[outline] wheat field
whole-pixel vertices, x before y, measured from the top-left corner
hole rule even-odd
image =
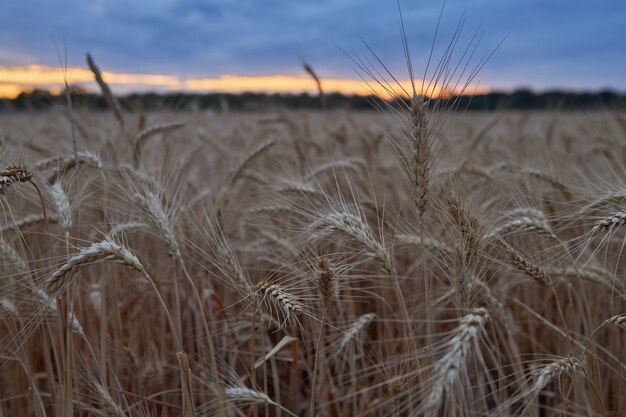
[[[612,112],[442,112],[418,96],[405,106],[380,112],[329,111],[204,114],[188,112],[129,113],[118,110],[100,113],[62,110],[0,116],[1,163],[0,318],[0,416],[7,416],[441,416],[624,417],[626,407],[626,232],[626,115]]]

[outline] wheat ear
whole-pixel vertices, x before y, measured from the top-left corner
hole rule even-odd
[[[427,102],[423,96],[414,94],[410,103],[409,137],[412,150],[410,165],[411,170],[410,175],[414,204],[417,210],[420,221],[422,220],[427,206],[430,176],[431,152],[431,146],[429,142],[429,130],[427,112]]]
[[[563,197],[567,200],[571,200],[571,194],[567,185],[553,175],[540,170],[532,169],[526,169],[522,174],[539,179],[549,184],[563,194]]]
[[[619,227],[626,224],[626,212],[622,211],[619,211],[596,222],[594,226],[591,230],[591,237],[594,238],[604,232],[605,233],[611,232]]]
[[[320,259],[315,271],[317,288],[322,300],[323,308],[327,309],[330,304],[336,299],[338,291],[338,280],[336,267],[330,259],[326,256],[325,256]]]
[[[96,392],[99,398],[102,409],[107,416],[120,417],[126,417],[127,415],[123,410],[113,399],[109,391],[105,386],[98,383],[95,383]]]
[[[46,284],[46,292],[49,294],[56,294],[63,288],[69,285],[75,275],[87,266],[94,262],[101,261],[114,261],[128,266],[144,274],[147,273],[138,258],[125,248],[121,246],[109,239],[95,243],[88,247],[81,249],[79,253],[73,256],[47,279]]]
[[[58,181],[50,186],[50,194],[56,208],[58,222],[67,237],[69,237],[72,226],[73,220],[71,205],[68,197],[59,181]]]
[[[615,325],[621,328],[626,330],[626,313],[621,313],[623,314],[616,315],[608,319],[607,322],[609,324]]]
[[[27,215],[19,219],[15,220],[15,222],[1,227],[0,229],[0,233],[4,233],[10,230],[20,230],[43,224],[45,220],[43,215],[35,214],[30,214],[32,215]],[[47,219],[51,221],[57,221],[56,217],[52,216]]]
[[[267,394],[245,387],[228,387],[224,389],[228,400],[234,403],[242,404],[276,404],[270,398]]]
[[[114,226],[109,230],[108,235],[110,238],[114,238],[118,235],[127,231],[144,229],[148,227],[146,224],[139,222],[130,222],[118,224]]]
[[[159,181],[147,173],[140,169],[136,168],[131,165],[127,164],[122,164],[121,169],[122,170],[130,173],[137,179],[149,186],[154,190],[160,194],[166,195],[166,191]]]
[[[581,361],[585,355],[591,345],[594,337],[599,330],[603,328],[607,325],[614,325],[621,328],[626,330],[626,313],[622,313],[611,317],[603,322],[593,331],[585,348],[581,356]]]
[[[52,184],[58,180],[64,173],[81,165],[89,166],[102,172],[103,167],[103,163],[99,156],[90,152],[78,152],[76,159],[73,155],[69,156],[45,159],[38,162],[34,165],[34,170],[37,172],[54,168],[54,170],[48,175],[47,180],[48,184]]]
[[[43,196],[40,189],[34,181],[32,173],[23,165],[9,165],[2,171],[0,171],[0,198],[4,195],[7,189],[13,184],[17,182],[22,183],[31,183],[38,193],[40,200],[45,223],[48,224],[46,210]]]
[[[249,405],[255,404],[262,405],[271,405],[278,408],[292,416],[297,417],[297,415],[286,409],[279,404],[275,402],[265,393],[242,386],[232,386],[225,389],[226,396],[229,401],[234,404]]]
[[[137,193],[133,196],[135,200],[155,232],[161,237],[166,244],[170,254],[175,257],[178,261],[182,261],[180,249],[174,234],[170,226],[166,215],[158,198],[154,193],[147,191],[144,196]]]
[[[450,195],[448,199],[448,210],[453,220],[456,224],[460,232],[462,240],[462,259],[463,263],[474,262],[477,258],[480,242],[480,233],[479,235],[480,223],[478,217],[462,203],[460,199],[454,195]]]
[[[151,126],[142,130],[134,137],[132,142],[133,146],[133,159],[136,165],[139,161],[139,159],[143,145],[146,141],[157,134],[169,132],[180,128],[184,126],[184,122],[180,122],[176,121],[178,122],[173,122],[160,124]]]
[[[352,339],[353,339],[370,323],[376,318],[376,313],[368,313],[361,316],[346,330],[339,343],[339,350],[342,351]]]
[[[324,255],[320,260],[316,269],[317,287],[321,297],[322,303],[322,317],[321,324],[316,346],[314,361],[313,374],[310,393],[310,398],[309,413],[310,417],[315,417],[315,411],[316,385],[318,374],[319,358],[323,341],[328,313],[328,308],[335,297],[337,292],[337,283],[336,270],[330,259]]]
[[[232,187],[237,181],[241,176],[246,169],[254,160],[272,147],[276,142],[275,140],[271,140],[262,144],[247,154],[231,173],[229,181],[229,185]]]
[[[371,229],[367,225],[360,217],[348,212],[332,212],[313,223],[312,228],[316,229],[325,228],[343,233],[364,247],[370,256],[376,260],[384,271],[390,274],[395,274],[395,270],[391,256],[383,244],[374,239]]]
[[[361,168],[366,167],[366,163],[363,159],[354,157],[352,158],[347,158],[335,161],[328,162],[321,165],[312,170],[309,174],[304,177],[305,180],[316,178],[322,174],[328,171],[332,173],[340,169],[344,171],[349,170],[357,171]]]
[[[413,245],[418,247],[422,247],[428,250],[432,250],[437,251],[444,254],[449,255],[453,254],[454,250],[452,247],[443,242],[430,238],[420,238],[419,236],[404,234],[398,234],[395,238],[396,244],[407,245]]]
[[[478,338],[484,331],[485,325],[488,321],[490,317],[486,309],[482,308],[477,308],[472,310],[460,319],[460,324],[455,331],[454,336],[449,342],[449,346],[444,356],[435,363],[433,381],[434,379],[434,385],[425,402],[425,410],[436,410],[441,406],[444,394],[450,392],[454,384],[456,384],[466,365],[467,358],[472,348]]]
[[[507,236],[514,233],[527,232],[536,232],[544,234],[552,238],[557,239],[549,224],[545,218],[537,217],[528,215],[529,213],[509,220],[495,228],[485,235],[485,240],[492,240]]]
[[[23,166],[19,165],[8,165],[4,171],[0,171],[0,196],[4,195],[6,191],[9,187],[15,183],[24,183],[31,182],[33,177],[31,172]]]
[[[299,298],[291,294],[282,287],[267,280],[264,280],[256,285],[255,290],[260,304],[267,302],[270,306],[270,310],[276,310],[284,318],[283,323],[290,321],[293,316],[297,316],[304,312],[305,306]]]
[[[550,381],[562,375],[574,373],[583,374],[585,373],[584,368],[579,360],[571,356],[568,356],[555,361],[539,369],[535,375],[535,381],[530,390],[531,393],[537,394],[547,386]]]
[[[617,204],[623,204],[626,200],[626,192],[622,191],[616,191],[618,192],[609,193],[594,200],[589,203],[581,208],[577,213],[577,218],[582,215],[586,215],[602,208]]]
[[[551,277],[562,277],[575,278],[579,277],[586,281],[600,285],[611,291],[616,289],[621,294],[626,293],[626,284],[617,279],[612,273],[601,267],[593,265],[586,265],[582,267],[573,268],[569,267],[553,267],[545,268],[546,274]]]
[[[107,83],[103,80],[102,74],[99,68],[98,68],[90,54],[87,54],[87,63],[90,69],[93,73],[96,81],[100,87],[104,98],[109,108],[113,111],[114,115],[122,129],[125,130],[125,126],[122,114],[121,108],[118,102]]]
[[[544,268],[534,263],[510,245],[507,245],[507,248],[511,265],[522,272],[540,285],[547,288],[552,288],[553,286],[551,279]]]
[[[318,91],[322,109],[326,109],[326,97],[323,90],[321,81],[320,79],[314,70],[309,64],[305,63],[303,66],[304,70],[311,76],[316,84]]]
[[[0,235],[0,259],[1,261],[0,266],[3,271],[5,267],[9,265],[13,266],[18,273],[24,273],[28,271],[28,267],[27,264],[16,249],[4,239]]]

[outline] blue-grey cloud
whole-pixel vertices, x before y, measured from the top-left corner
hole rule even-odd
[[[22,65],[26,63],[58,65],[58,57],[52,40],[67,47],[70,65],[83,65],[85,52],[91,52],[102,67],[113,71],[153,73],[220,75],[226,73],[245,75],[284,73],[300,74],[302,60],[307,60],[324,76],[354,77],[351,62],[337,47],[362,55],[367,55],[361,36],[390,69],[402,78],[407,78],[399,27],[399,14],[395,0],[92,0],[3,0],[0,16],[0,65]],[[501,86],[527,85],[542,88],[556,87],[589,88],[609,87],[626,91],[626,3],[622,0],[605,0],[593,3],[581,0],[527,0],[523,1],[481,0],[473,1],[447,0],[434,57],[441,57],[459,20],[465,15],[464,35],[455,48],[456,56],[460,56],[477,28],[482,39],[473,62],[507,38],[480,74],[483,84]],[[424,69],[443,0],[401,0],[403,18],[416,70]]]

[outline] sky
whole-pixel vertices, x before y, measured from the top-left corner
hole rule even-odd
[[[321,78],[325,91],[367,92],[367,70],[359,69],[354,60],[383,73],[379,59],[393,76],[407,85],[409,78],[400,29],[400,15],[396,0],[0,0],[0,96],[10,96],[35,87],[56,88],[63,82],[62,64],[67,62],[69,81],[93,88],[90,74],[86,71],[85,54],[90,52],[116,92],[153,90],[224,91],[236,92],[246,90],[290,92],[314,91],[315,87],[303,69],[303,62],[310,64]],[[401,0],[400,4],[412,63],[417,79],[432,80],[459,23],[463,23],[462,31],[448,60],[452,86],[459,80],[462,84],[485,55],[491,57],[472,80],[480,89],[511,90],[515,88],[585,90],[611,89],[626,93],[626,0],[449,0],[445,3],[429,70],[424,76],[443,0]],[[479,39],[476,49],[472,39]]]

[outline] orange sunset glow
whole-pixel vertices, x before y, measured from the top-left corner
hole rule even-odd
[[[240,93],[247,92],[280,93],[316,93],[317,88],[309,75],[275,75],[253,76],[224,75],[216,77],[181,76],[157,74],[131,74],[103,71],[103,78],[118,93],[127,93],[137,91],[167,91]],[[64,84],[64,70],[60,68],[35,65],[20,67],[0,67],[0,98],[13,98],[25,91],[30,91],[36,88],[57,92],[61,90]],[[389,98],[402,95],[404,91],[412,92],[411,81],[400,81],[401,87],[396,84],[392,86],[383,86],[373,82],[367,83],[360,79],[321,78],[323,88],[326,93],[339,93],[349,95],[377,95],[384,98]],[[67,79],[70,84],[83,86],[91,91],[98,91],[93,79],[93,74],[86,68],[74,67],[66,69]],[[443,88],[438,85],[429,89],[429,96],[441,96]],[[482,86],[477,89],[472,88],[471,93],[489,91],[486,87]],[[423,84],[418,81],[417,90],[421,89]]]

